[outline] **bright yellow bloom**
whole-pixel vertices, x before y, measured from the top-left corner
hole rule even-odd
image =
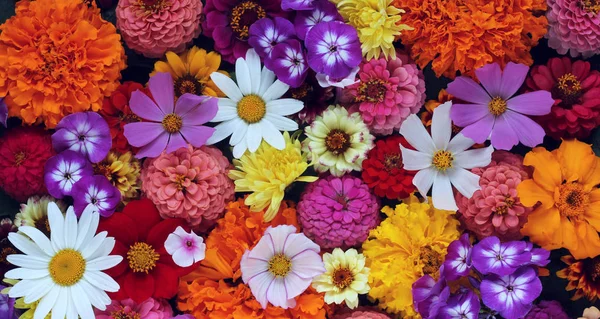
[[[367,259],[366,265],[370,268],[369,283],[371,287],[368,297],[378,300],[380,307],[391,313],[401,314],[401,318],[417,318],[418,314],[414,311],[411,288],[412,284],[426,273],[437,279],[439,268],[444,261],[448,245],[460,236],[458,229],[459,223],[453,216],[453,212],[436,209],[428,203],[420,203],[416,197],[412,196],[394,209],[385,206],[382,210],[388,217],[379,226],[371,231],[368,240],[363,243],[363,253]]]
[[[245,204],[251,207],[251,211],[258,212],[269,206],[264,215],[264,220],[269,223],[276,215],[283,199],[286,188],[295,181],[310,182],[316,181],[318,177],[308,176],[301,176],[307,168],[307,154],[302,152],[300,142],[296,139],[292,139],[286,131],[283,135],[286,147],[282,150],[278,150],[263,141],[255,153],[246,152],[240,159],[233,162],[237,170],[229,171],[229,177],[235,181],[235,192],[253,192],[245,200]]]
[[[34,227],[41,231],[46,235],[50,235],[50,230],[47,213],[47,207],[50,202],[55,202],[59,208],[64,213],[66,210],[66,205],[61,201],[48,196],[43,196],[41,197],[35,196],[29,198],[25,204],[21,204],[20,210],[15,217],[14,223],[17,227],[26,226]]]
[[[225,96],[213,82],[210,78],[210,74],[214,72],[219,72],[227,75],[226,71],[219,71],[221,60],[221,56],[216,52],[208,52],[195,46],[179,55],[170,51],[166,53],[166,61],[157,61],[154,66],[154,71],[149,75],[152,76],[157,72],[166,72],[171,74],[174,81],[174,85],[176,96],[178,97],[186,93],[191,93],[197,95],[205,95],[217,97],[223,97]]]
[[[98,163],[94,164],[94,169],[96,174],[103,175],[116,187],[118,188],[121,194],[121,199],[124,204],[138,197],[138,192],[141,186],[140,173],[140,162],[132,156],[131,152],[120,154],[114,151],[111,151],[104,160]]]
[[[401,14],[405,11],[391,5],[393,0],[334,0],[340,13],[347,22],[357,29],[360,40],[362,44],[362,52],[367,60],[379,58],[381,52],[387,58],[395,58],[396,55],[393,43],[403,30],[414,30],[406,24],[401,24]]]

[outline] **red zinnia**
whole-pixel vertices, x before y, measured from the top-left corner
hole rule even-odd
[[[364,181],[374,192],[378,197],[386,197],[390,199],[406,198],[416,189],[412,183],[415,172],[403,170],[402,156],[399,145],[401,144],[408,148],[412,148],[404,138],[400,136],[392,136],[385,139],[377,141],[375,146],[367,155],[367,159],[363,161],[362,168],[362,177]]]
[[[600,72],[590,69],[590,63],[580,60],[573,62],[567,57],[550,59],[546,65],[539,65],[532,68],[530,76],[526,79],[526,87],[527,91],[544,90],[550,91],[555,101],[550,114],[540,117],[538,121],[545,129],[547,134],[555,139],[566,138],[573,138],[583,139],[589,136],[590,132],[600,124]]]
[[[122,212],[116,213],[100,222],[98,231],[107,231],[109,236],[115,237],[116,243],[111,254],[123,256],[123,261],[113,268],[105,271],[119,283],[120,291],[110,294],[112,300],[121,300],[130,298],[139,303],[151,297],[156,298],[172,298],[177,294],[179,277],[188,273],[193,269],[193,265],[186,268],[179,267],[174,263],[172,258],[164,248],[164,244],[169,234],[173,232],[179,225],[188,230],[184,219],[172,219],[162,220],[157,209],[149,198],[130,202],[125,207]]]
[[[43,195],[47,193],[43,178],[44,168],[46,161],[55,154],[52,145],[50,134],[46,131],[40,128],[28,127],[20,127],[8,131],[8,133],[0,139],[0,187],[10,196],[19,202],[23,202],[32,195]]]

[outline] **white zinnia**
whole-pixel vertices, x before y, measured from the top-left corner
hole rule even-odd
[[[108,237],[105,231],[96,235],[99,219],[99,213],[95,211],[93,206],[88,206],[82,214],[78,223],[73,207],[69,207],[65,218],[55,203],[48,203],[48,216],[51,236],[50,240],[39,230],[30,226],[19,226],[20,233],[9,233],[8,240],[24,254],[14,254],[6,257],[9,262],[19,267],[6,273],[5,278],[21,280],[9,289],[9,297],[14,298],[24,297],[24,302],[28,304],[39,301],[34,314],[34,319],[43,319],[51,310],[53,319],[78,319],[76,318],[89,319],[95,318],[92,306],[104,311],[111,300],[105,291],[114,292],[119,290],[118,283],[102,271],[115,266],[124,259],[120,256],[109,255],[115,244],[114,238]]]
[[[238,58],[235,67],[235,74],[238,84],[222,73],[217,72],[211,73],[211,78],[215,84],[228,98],[218,98],[218,112],[211,122],[223,122],[215,127],[216,130],[206,144],[214,144],[231,135],[230,145],[234,146],[233,151],[234,157],[240,158],[248,148],[252,153],[257,150],[263,139],[276,149],[281,150],[285,148],[285,141],[280,131],[293,131],[298,129],[298,124],[285,116],[295,114],[304,107],[303,101],[289,98],[280,99],[288,91],[289,86],[279,80],[275,80],[275,74],[266,68],[261,68],[260,58],[253,49],[247,51],[246,58]]]
[[[405,170],[419,170],[412,181],[423,197],[427,198],[427,194],[433,184],[432,196],[433,206],[438,209],[457,211],[458,209],[453,195],[452,184],[465,197],[470,198],[476,190],[480,189],[479,176],[467,170],[473,168],[487,166],[491,161],[491,155],[494,150],[492,146],[480,149],[466,150],[473,145],[474,141],[459,133],[451,140],[452,126],[450,115],[451,102],[447,102],[435,108],[433,115],[430,135],[416,115],[410,115],[402,124],[400,132],[416,150],[408,149],[400,145]]]

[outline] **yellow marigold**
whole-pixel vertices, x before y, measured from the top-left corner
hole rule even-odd
[[[265,221],[269,222],[274,218],[284,197],[285,189],[295,181],[312,182],[319,178],[312,176],[301,176],[309,165],[307,161],[307,154],[302,151],[301,142],[291,137],[286,131],[283,135],[285,143],[285,148],[281,150],[276,149],[264,140],[255,153],[246,152],[239,160],[233,160],[236,170],[230,170],[229,176],[235,183],[235,192],[253,192],[245,200],[245,205],[250,205],[252,211],[261,211],[268,207],[264,215]]]
[[[367,60],[379,58],[381,53],[387,58],[395,59],[396,53],[393,43],[402,31],[413,29],[405,24],[401,24],[401,15],[404,11],[391,5],[393,0],[332,0],[336,4],[339,12],[345,20],[345,21],[357,29],[362,46],[362,52]]]
[[[54,128],[62,117],[69,114],[89,110],[98,111],[102,106],[104,97],[110,95],[119,85],[120,71],[125,68],[125,58],[124,51],[114,25],[102,19],[94,1],[70,0],[38,0],[34,1],[22,0],[17,3],[16,14],[5,22],[0,28],[0,96],[5,96],[10,116],[20,117],[26,124],[37,124],[42,122],[49,128]]]
[[[121,199],[124,204],[138,197],[138,192],[141,186],[140,173],[140,162],[134,158],[131,152],[127,152],[124,154],[120,154],[112,150],[103,161],[94,164],[94,170],[96,174],[106,176],[109,181],[116,187],[118,188],[121,194]]]
[[[195,46],[179,55],[170,51],[166,53],[166,61],[159,61],[155,62],[154,69],[150,76],[152,76],[157,72],[166,72],[171,74],[174,81],[174,85],[176,96],[178,97],[186,93],[191,93],[197,95],[205,95],[217,97],[224,97],[223,92],[214,84],[209,75],[214,72],[219,72],[227,75],[226,71],[219,71],[221,60],[221,56],[216,52],[208,52]]]
[[[408,200],[393,209],[385,206],[382,210],[388,217],[379,226],[371,231],[368,240],[363,243],[363,253],[366,257],[366,265],[370,268],[369,281],[370,286],[369,297],[379,301],[379,306],[389,312],[402,314],[402,318],[414,318],[418,316],[414,309],[411,290],[412,284],[425,273],[437,278],[439,268],[443,262],[446,254],[448,245],[460,236],[458,229],[459,223],[453,216],[453,212],[436,209],[428,203],[421,203],[412,195]]]

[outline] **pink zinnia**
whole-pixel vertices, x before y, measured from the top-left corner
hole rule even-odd
[[[96,319],[115,319],[128,318],[151,319],[171,319],[173,315],[172,308],[166,300],[161,300],[150,298],[138,304],[131,299],[128,299],[119,301],[113,300],[111,304],[107,306],[106,310],[102,311],[96,310]]]
[[[556,49],[559,54],[565,55],[569,52],[572,57],[582,56],[587,58],[600,53],[600,6],[596,0],[547,0],[548,8],[547,12],[548,24],[548,31],[546,35],[549,47]]]
[[[361,81],[348,87],[345,95],[352,104],[350,111],[359,112],[373,134],[388,135],[399,129],[403,121],[411,114],[417,113],[425,101],[425,87],[424,76],[415,64],[409,62],[409,58],[403,54],[398,54],[396,59],[388,61],[384,58],[374,59],[362,63],[358,76]]]

